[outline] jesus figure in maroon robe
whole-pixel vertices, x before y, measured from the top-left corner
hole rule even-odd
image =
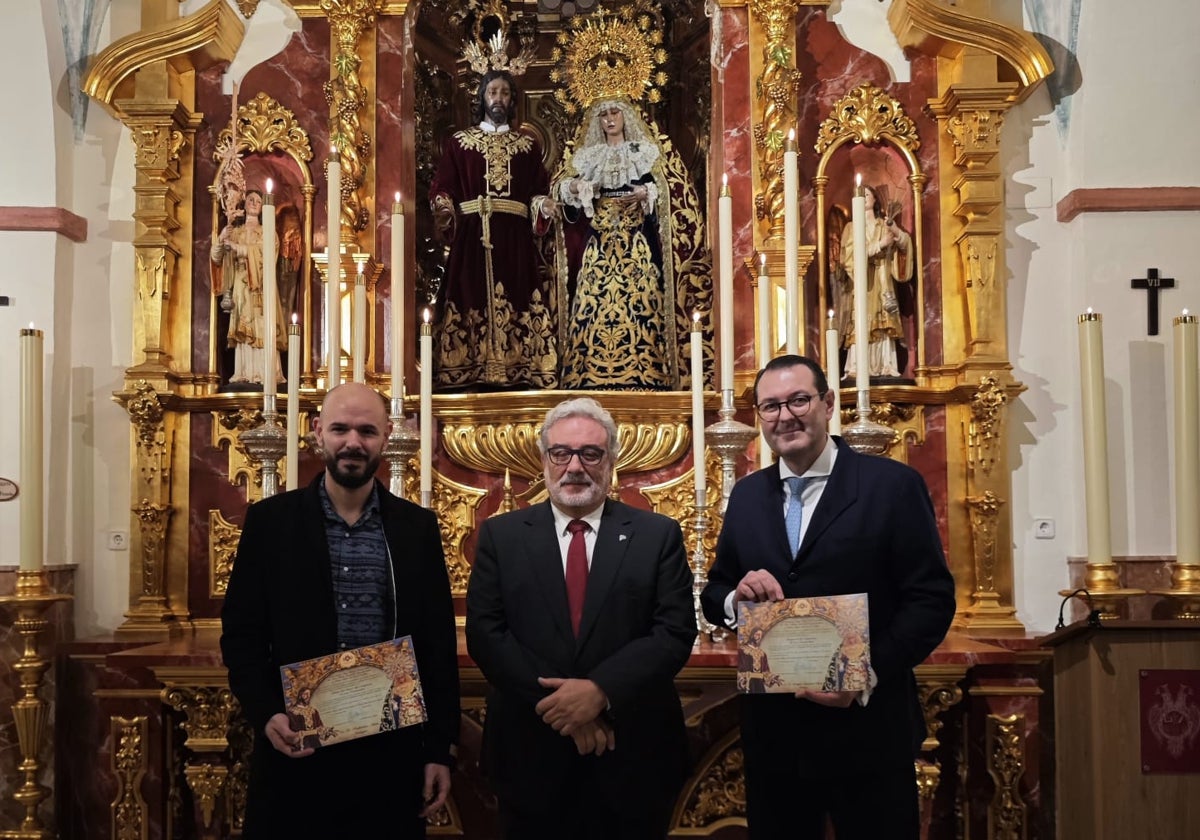
[[[477,126],[456,132],[444,142],[441,160],[429,193],[438,228],[451,243],[434,362],[434,377],[437,388],[554,388],[558,382],[557,322],[552,294],[553,279],[539,277],[534,236],[545,233],[556,211],[538,140],[511,127],[516,111],[516,86],[507,71],[490,71],[481,79],[476,104],[483,117]]]

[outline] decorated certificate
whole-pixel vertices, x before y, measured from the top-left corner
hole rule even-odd
[[[867,594],[788,599],[772,602],[738,602],[738,690],[743,693],[784,693],[807,689],[825,691],[856,691],[868,688],[870,659]]]
[[[426,720],[426,710],[411,638],[407,636],[389,641],[287,665],[280,668],[287,716],[292,730],[301,734],[302,748],[316,748],[421,723]]]

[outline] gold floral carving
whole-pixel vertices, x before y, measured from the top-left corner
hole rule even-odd
[[[997,447],[1000,442],[1004,407],[1008,401],[1008,394],[994,374],[981,378],[977,389],[970,402],[971,422],[968,431],[968,466],[973,469],[978,468],[985,474],[989,474],[996,461]]]
[[[645,0],[637,0],[608,15],[602,9],[593,14],[573,16],[559,33],[551,58],[556,64],[550,78],[558,84],[554,94],[571,115],[598,99],[624,97],[633,102],[659,102],[668,80],[666,74],[659,69],[669,56],[662,44],[664,27],[660,12]]]
[[[1021,796],[1019,788],[1024,769],[1025,738],[1024,733],[1024,716],[1015,714],[1006,716],[989,714],[987,720],[986,743],[988,771],[994,782],[995,791],[988,809],[988,837],[992,840],[1024,840],[1027,836],[1027,807]]]
[[[238,150],[253,154],[267,154],[278,151],[289,155],[301,163],[311,160],[313,155],[308,134],[296,119],[293,112],[265,93],[259,92],[249,101],[239,106],[237,132]],[[225,127],[219,134],[213,154],[214,160],[223,160],[233,139],[233,133],[230,127]]]
[[[435,472],[433,476],[431,508],[437,513],[441,534],[444,555],[453,595],[465,596],[470,575],[470,564],[465,556],[464,545],[466,540],[475,529],[476,511],[487,494],[486,490],[461,484]],[[406,498],[419,498],[419,475],[413,470],[406,474]]]
[[[905,114],[902,105],[884,90],[869,84],[862,84],[850,91],[835,106],[831,114],[819,127],[816,151],[821,154],[840,141],[850,140],[868,145],[888,141],[911,151],[918,149],[920,142],[914,121]]]
[[[466,424],[456,425],[449,421],[443,428],[443,447],[452,461],[468,469],[494,474],[502,474],[507,470],[533,481],[542,475],[541,455],[536,445],[541,423]],[[654,470],[676,462],[685,454],[690,444],[690,425],[686,423],[634,423],[618,422],[618,437],[621,453],[616,467],[621,474]]]
[[[755,196],[756,219],[766,222],[769,237],[782,237],[784,223],[783,158],[788,130],[798,122],[795,107],[803,74],[796,70],[792,33],[797,7],[795,0],[751,0],[751,11],[763,29],[765,37],[761,72],[755,82],[756,97],[761,108],[761,120],[754,125],[753,134],[758,155],[760,190]]]
[[[135,428],[136,438],[136,459],[144,484],[150,489],[159,491],[165,483],[169,473],[164,416],[164,400],[152,385],[144,380],[138,380],[133,384],[134,394],[126,403],[126,409]]]
[[[241,533],[240,528],[224,519],[220,511],[214,509],[209,511],[209,593],[211,597],[225,597],[229,579],[236,556],[236,552]]]
[[[140,168],[159,169],[163,170],[170,169],[170,179],[178,177],[177,164],[186,139],[184,133],[168,124],[152,124],[139,127],[131,133],[135,144],[135,164]]]
[[[367,206],[366,165],[371,156],[373,141],[366,129],[361,115],[373,104],[373,93],[365,87],[359,77],[362,61],[359,52],[363,32],[375,25],[377,15],[383,10],[386,0],[321,0],[321,9],[329,19],[336,46],[332,62],[332,78],[323,84],[324,95],[330,108],[330,145],[339,152],[341,169],[341,219],[342,241],[347,244],[347,250],[361,250],[358,235],[369,226],[370,216]]]
[[[245,481],[248,502],[260,500],[262,496],[262,474],[261,463],[250,457],[242,444],[240,435],[243,431],[259,427],[263,422],[260,408],[241,408],[213,412],[214,417],[212,446],[219,449],[224,443],[227,447],[228,464],[227,473],[229,484],[236,485]]]
[[[110,716],[111,750],[111,767],[115,777],[117,792],[110,808],[112,819],[112,837],[116,840],[145,840],[148,836],[148,808],[140,787],[148,769],[147,743],[148,731],[147,716],[139,716],[129,719],[118,716]]]
[[[237,709],[237,704],[229,688],[222,686],[190,685],[166,686],[161,693],[161,699],[164,704],[183,713],[184,717],[179,726],[187,736],[184,747],[197,752],[221,752],[228,746],[227,735],[231,718]]]
[[[692,557],[696,549],[697,533],[695,522],[695,489],[693,468],[678,476],[660,484],[642,487],[639,491],[649,502],[653,510],[678,522],[683,532],[685,547],[688,557]],[[706,470],[706,496],[708,525],[704,533],[703,547],[708,567],[715,556],[715,547],[723,522],[719,509],[722,476],[720,458],[713,450],[706,448],[705,464]]]
[[[708,833],[725,826],[746,825],[746,799],[743,751],[735,730],[717,742],[701,762],[702,769],[685,792],[682,807],[677,809],[678,817],[671,830],[682,830],[686,833]],[[695,830],[704,828],[707,832],[699,832]]]
[[[966,500],[970,513],[973,551],[975,567],[976,587],[976,598],[996,599],[995,579],[997,550],[997,540],[1000,507],[1005,503],[990,489],[979,496],[968,496]]]
[[[207,762],[189,762],[184,772],[188,784],[196,798],[205,828],[211,827],[214,810],[228,775],[228,768],[220,765]]]
[[[165,534],[172,510],[168,505],[154,504],[144,497],[140,503],[132,509],[138,523],[142,549],[142,597],[156,603],[164,600],[164,583],[166,558],[165,543]]]

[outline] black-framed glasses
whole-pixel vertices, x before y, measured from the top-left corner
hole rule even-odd
[[[584,465],[593,466],[598,465],[604,458],[607,452],[604,448],[597,446],[587,446],[576,448],[559,445],[550,447],[546,451],[546,455],[553,464],[561,466],[569,464],[572,458],[577,456]]]
[[[810,409],[813,400],[824,399],[825,392],[815,395],[803,393],[793,395],[784,401],[774,401],[764,402],[756,405],[756,411],[762,419],[770,421],[778,418],[782,409],[785,405],[794,417],[800,417],[806,415]]]

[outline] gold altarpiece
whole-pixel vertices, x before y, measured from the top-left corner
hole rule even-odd
[[[1019,792],[1038,782],[1023,750],[1037,720],[1041,659],[1033,653],[1007,654],[999,638],[1024,636],[1014,608],[1008,406],[1021,389],[1008,358],[1003,174],[999,165],[1004,116],[1053,70],[1045,51],[1020,25],[1019,0],[892,0],[888,23],[914,62],[914,82],[894,86],[877,60],[860,57],[861,77],[836,89],[808,47],[818,39],[842,56],[856,54],[825,18],[824,0],[641,0],[666,14],[673,27],[660,127],[680,151],[707,234],[698,261],[714,252],[717,187],[724,169],[735,193],[735,291],[734,318],[738,417],[753,424],[750,393],[757,323],[779,324],[778,313],[756,317],[753,275],[765,254],[774,309],[782,306],[783,245],[782,135],[799,126],[803,195],[812,200],[801,228],[802,348],[817,358],[828,298],[826,212],[848,186],[837,177],[858,154],[890,155],[880,167],[901,161],[918,260],[907,380],[872,388],[872,418],[895,431],[888,454],[921,469],[931,487],[959,594],[955,640],[918,671],[930,733],[920,778],[925,803],[992,837],[1021,837],[1042,815]],[[239,445],[237,432],[261,423],[261,395],[222,393],[218,328],[205,257],[215,218],[213,152],[230,119],[229,98],[218,95],[215,82],[242,42],[247,24],[222,0],[180,19],[178,0],[143,0],[143,30],[108,46],[92,63],[85,90],[132,133],[135,155],[134,363],[115,398],[129,411],[132,493],[129,609],[113,643],[157,681],[135,689],[101,688],[102,750],[112,756],[112,836],[142,836],[161,821],[202,837],[236,829],[244,787],[244,740],[215,646],[220,604],[246,503],[262,496],[261,470]],[[331,133],[342,139],[342,241],[370,258],[373,295],[367,380],[385,390],[382,290],[388,287],[385,211],[396,187],[417,230],[405,242],[406,284],[393,298],[414,309],[437,285],[423,193],[441,134],[466,120],[461,12],[484,7],[483,0],[443,3],[390,0],[295,0],[307,52],[286,52],[244,82],[240,113],[249,125],[293,127],[272,140],[263,132],[239,138],[246,155],[287,155],[295,164],[307,258],[324,235],[322,166]],[[456,595],[465,593],[473,534],[481,518],[543,498],[534,438],[540,418],[565,392],[436,395],[433,406],[440,424],[433,492]],[[687,392],[613,393],[599,397],[618,419],[626,453],[618,467],[622,499],[678,518],[694,550]],[[732,693],[727,652],[706,644],[679,678],[692,729],[709,733],[698,748],[697,771],[679,801],[672,836],[707,835],[745,820],[736,727],[713,728]],[[513,23],[536,21],[537,41],[519,112],[555,163],[571,128],[552,95],[550,45],[563,23],[545,2],[514,0],[497,6]],[[303,324],[302,423],[316,411],[322,393],[318,326]],[[464,661],[464,748],[477,747],[483,685],[478,670]],[[463,793],[440,817],[435,832],[471,836],[473,806]],[[968,767],[1017,807],[974,806]],[[311,50],[325,58],[295,71],[305,95],[290,102],[281,94],[289,60],[311,59]],[[320,275],[306,259],[299,299],[309,316],[320,296]],[[999,667],[1011,683],[979,685],[963,703],[972,667]],[[719,501],[722,466],[711,450],[706,464],[712,510]],[[710,563],[720,516],[701,535]],[[312,452],[301,453],[302,470],[311,476],[321,467]],[[142,776],[158,764],[163,783],[147,786]],[[950,786],[939,768],[952,759],[958,779]],[[983,765],[969,755],[969,737],[982,744]],[[329,70],[329,82],[307,75],[315,65]],[[849,419],[854,395],[845,388],[842,413]],[[719,395],[710,393],[705,403],[714,420]],[[738,475],[753,469],[749,455],[736,463]],[[417,382],[411,353],[405,379]],[[953,834],[932,825],[930,838]]]

